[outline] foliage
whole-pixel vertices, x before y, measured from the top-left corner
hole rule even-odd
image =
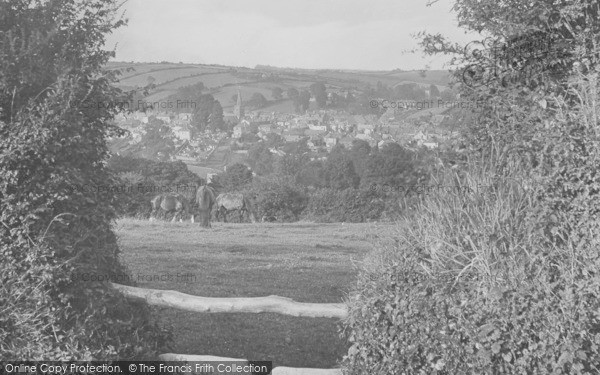
[[[251,197],[253,207],[257,220],[263,217],[274,218],[279,222],[288,222],[297,221],[306,207],[308,200],[308,196],[304,188],[300,187],[290,178],[275,176],[277,177],[255,179],[250,188],[246,189],[245,195]]]
[[[315,83],[310,86],[310,91],[313,97],[314,97],[317,104],[318,108],[325,108],[325,107],[327,103],[327,96],[326,87],[324,83],[320,82],[316,83]]]
[[[205,130],[216,131],[226,131],[228,130],[223,120],[223,110],[219,101],[209,94],[204,94],[200,96],[195,104],[197,106],[193,109],[192,116],[192,123],[199,132],[204,132]]]
[[[254,107],[259,109],[265,107],[268,103],[267,99],[265,98],[263,94],[259,93],[254,93],[251,97],[246,103],[249,106]]]
[[[379,220],[386,207],[385,197],[373,190],[361,190],[350,188],[343,190],[330,188],[328,189],[320,189],[311,192],[309,200],[304,216],[310,219],[325,222],[362,222],[375,220]]]
[[[118,8],[113,1],[94,1],[80,2],[69,0],[46,2],[18,0],[0,3],[0,70],[4,73],[0,77],[0,231],[0,353],[1,359],[88,360],[154,358],[168,337],[151,319],[147,305],[127,300],[106,283],[79,277],[83,275],[102,275],[112,278],[129,273],[118,261],[119,248],[111,227],[115,214],[116,197],[114,191],[102,190],[81,191],[72,187],[82,184],[113,185],[117,182],[104,165],[108,152],[105,137],[122,135],[110,122],[119,106],[113,103],[126,103],[128,98],[111,86],[117,73],[102,70],[112,53],[102,50],[104,35],[125,22],[114,17]]]
[[[164,101],[169,103],[169,110],[179,113],[187,113],[192,112],[197,109],[199,104],[202,100],[203,93],[206,89],[202,81],[194,84],[177,88],[176,92],[165,99]]]
[[[441,94],[439,90],[436,85],[432,84],[431,84],[429,88],[429,97],[433,99],[433,98],[437,98],[440,97]]]
[[[266,175],[270,174],[273,170],[274,157],[273,156],[269,149],[269,145],[265,142],[258,142],[249,149],[247,161],[254,171],[259,175]]]
[[[144,133],[139,144],[141,148],[136,154],[144,158],[151,159],[155,159],[163,161],[169,160],[171,155],[175,152],[174,135],[170,127],[166,126],[162,121],[152,116],[151,116],[147,124],[144,129]]]
[[[421,88],[418,84],[414,83],[404,83],[399,85],[395,89],[396,97],[399,99],[420,101],[427,100],[428,97],[424,89]]]
[[[342,190],[349,188],[357,188],[360,183],[360,178],[356,172],[351,158],[345,151],[342,146],[336,146],[330,153],[323,167],[323,173],[325,180],[325,186],[329,187],[333,189]]]
[[[279,87],[277,86],[271,89],[272,93],[272,96],[274,100],[281,100],[283,97],[283,90]]]
[[[475,110],[476,121],[470,122],[464,134],[470,155],[466,167],[442,168],[431,182],[455,187],[453,191],[439,190],[423,196],[416,214],[401,223],[396,246],[381,249],[364,266],[355,295],[351,300],[351,313],[345,327],[352,346],[344,362],[351,373],[462,374],[594,374],[600,372],[600,301],[600,264],[598,228],[599,191],[596,173],[600,151],[598,93],[600,29],[598,2],[585,0],[570,3],[537,1],[529,2],[456,0],[459,23],[487,38],[466,48],[448,42],[439,35],[421,35],[427,52],[457,53],[460,99],[484,104]]]
[[[402,220],[396,246],[382,246],[362,267],[356,292],[352,298],[350,318],[345,322],[347,336],[352,345],[344,362],[351,373],[386,374],[390,373],[431,374],[597,373],[600,356],[600,319],[596,313],[600,305],[595,297],[600,290],[600,279],[597,272],[600,262],[597,251],[574,257],[573,248],[546,248],[540,235],[532,235],[526,225],[527,215],[535,206],[531,191],[516,183],[524,178],[516,175],[500,177],[493,171],[471,169],[467,174],[444,169],[435,182],[455,188],[439,190],[422,198],[420,209],[412,218]]]
[[[222,173],[217,176],[218,182],[225,192],[235,192],[245,188],[248,184],[252,183],[253,178],[252,171],[245,165],[240,163],[236,163],[227,167],[226,171]]]
[[[428,175],[428,171],[427,166],[430,159],[429,158],[407,149],[395,143],[391,143],[386,145],[380,150],[371,154],[367,160],[363,170],[363,175],[361,181],[361,186],[396,186],[394,187],[405,186],[419,185],[426,182]]]
[[[204,180],[188,170],[187,166],[182,161],[170,162],[159,162],[141,158],[113,155],[109,160],[107,166],[118,178],[118,182],[113,189],[118,192],[117,201],[117,212],[119,216],[148,218],[151,212],[150,200],[157,195],[163,193],[181,194],[189,200],[193,200],[196,186],[204,184]],[[85,189],[104,188],[106,185],[95,187],[88,184]]]

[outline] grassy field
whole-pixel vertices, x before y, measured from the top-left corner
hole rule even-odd
[[[162,100],[176,92],[179,88],[201,82],[221,104],[223,108],[230,110],[234,104],[231,100],[231,96],[239,89],[242,93],[244,100],[248,100],[256,92],[262,93],[267,99],[271,100],[271,89],[276,86],[282,88],[284,92],[291,87],[299,89],[307,89],[315,82],[325,82],[328,86],[345,88],[375,86],[379,81],[391,87],[402,83],[413,82],[421,85],[426,88],[431,84],[436,84],[441,91],[450,83],[450,77],[447,71],[440,70],[428,71],[424,77],[419,71],[397,72],[335,71],[297,70],[275,70],[279,79],[275,81],[267,80],[261,81],[232,74],[227,67],[190,64],[156,64],[113,62],[106,66],[111,69],[133,68],[135,70],[123,74],[118,85],[127,90],[146,85],[150,76],[154,77],[156,86],[145,100],[150,102]],[[294,109],[290,100],[271,104],[262,110],[293,113]],[[264,73],[270,70],[253,69],[236,67],[237,73]]]
[[[189,294],[214,297],[251,297],[273,295],[288,297],[300,302],[341,303],[355,282],[356,266],[373,247],[373,243],[393,235],[394,227],[390,224],[326,224],[304,223],[282,224],[233,224],[213,223],[213,229],[203,229],[192,223],[149,222],[123,218],[116,223],[116,230],[119,237],[123,261],[130,269],[140,287],[175,290]],[[163,322],[174,327],[174,346],[171,352],[189,354],[203,354],[260,360],[272,360],[276,366],[312,367],[334,368],[347,350],[347,344],[339,337],[339,321],[323,318],[299,318],[269,313],[253,314],[201,314],[166,308],[156,308]],[[163,276],[163,281],[152,279]],[[178,274],[187,276],[177,279]],[[174,275],[170,281],[167,275]]]
[[[159,85],[168,81],[193,75],[211,73],[218,73],[220,70],[201,67],[186,66],[184,67],[174,67],[170,69],[167,68],[140,73],[126,77],[123,77],[120,82],[121,84],[129,86],[138,86],[142,87],[148,84],[149,77],[153,77],[155,79],[154,84]]]

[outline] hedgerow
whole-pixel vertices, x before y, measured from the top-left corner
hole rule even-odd
[[[355,293],[349,301],[350,315],[344,327],[352,345],[344,362],[348,374],[591,374],[600,373],[600,319],[599,186],[596,172],[600,155],[599,110],[600,40],[600,4],[594,1],[563,3],[534,2],[530,3],[457,0],[460,23],[489,36],[473,50],[461,56],[464,66],[456,72],[461,79],[461,100],[484,102],[463,136],[469,146],[467,166],[454,169],[442,168],[432,178],[440,184],[468,187],[466,195],[447,191],[423,196],[414,215],[400,223],[396,247],[382,248],[365,261]],[[465,52],[436,35],[423,38],[430,51]],[[532,58],[519,54],[529,49],[546,54]]]
[[[118,181],[105,167],[108,151],[105,138],[121,134],[110,124],[117,107],[90,104],[126,102],[124,95],[110,85],[116,80],[116,73],[102,70],[111,55],[102,49],[105,34],[124,23],[114,19],[116,4],[110,1],[81,2],[69,0],[46,2],[17,0],[0,3],[0,93],[0,360],[73,360],[150,359],[168,342],[169,334],[156,324],[145,304],[128,300],[106,282],[92,281],[88,275],[102,275],[105,279],[120,280],[128,271],[118,260],[119,249],[111,226],[116,216],[114,192],[96,189],[80,190],[72,187],[84,184],[98,185],[117,185]]]

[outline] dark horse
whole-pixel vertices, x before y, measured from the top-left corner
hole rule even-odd
[[[215,195],[214,191],[211,187],[207,186],[200,186],[197,190],[195,198],[195,206],[198,210],[199,222],[202,227],[210,228],[210,217],[212,208],[215,202]],[[194,216],[192,216],[192,222],[194,222]]]
[[[219,216],[223,216],[223,221],[226,222],[227,220],[227,215],[229,211],[238,210],[240,218],[240,223],[243,219],[244,213],[247,213],[252,223],[256,222],[254,214],[252,211],[250,203],[248,199],[239,193],[224,193],[219,195],[216,199],[216,219],[218,222]]]
[[[172,221],[174,221],[179,217],[181,222],[184,214],[188,214],[189,210],[189,204],[186,198],[178,194],[160,194],[155,197],[151,200],[152,210],[150,219],[157,218],[160,209],[166,213],[174,213]]]

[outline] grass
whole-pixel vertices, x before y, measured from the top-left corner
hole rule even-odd
[[[329,303],[341,303],[355,283],[357,271],[355,265],[372,249],[372,240],[393,232],[393,224],[321,224],[305,223],[283,224],[233,224],[213,223],[213,229],[203,229],[191,223],[147,222],[129,219],[117,221],[116,229],[119,236],[123,262],[129,267],[140,287],[175,290],[189,294],[214,297],[249,297],[277,295],[304,302]],[[184,354],[202,354],[262,360],[272,360],[276,366],[331,368],[336,366],[347,350],[347,345],[338,335],[339,322],[332,319],[300,318],[269,313],[253,314],[201,314],[165,308],[156,308],[164,323],[174,326],[174,345],[172,352]],[[178,275],[188,275],[180,280],[150,280],[146,275]]]
[[[240,84],[248,81],[246,78],[237,77],[230,73],[219,73],[217,74],[210,74],[191,77],[182,77],[182,78],[162,85],[158,85],[157,88],[163,90],[172,90],[202,82],[206,88],[217,88],[227,84]]]
[[[159,85],[165,82],[180,78],[203,73],[214,73],[220,71],[217,69],[193,66],[186,66],[182,67],[178,66],[174,66],[174,67],[142,72],[121,79],[121,84],[129,86],[138,86],[142,87],[148,84],[148,78],[151,77],[155,78],[155,84]]]

